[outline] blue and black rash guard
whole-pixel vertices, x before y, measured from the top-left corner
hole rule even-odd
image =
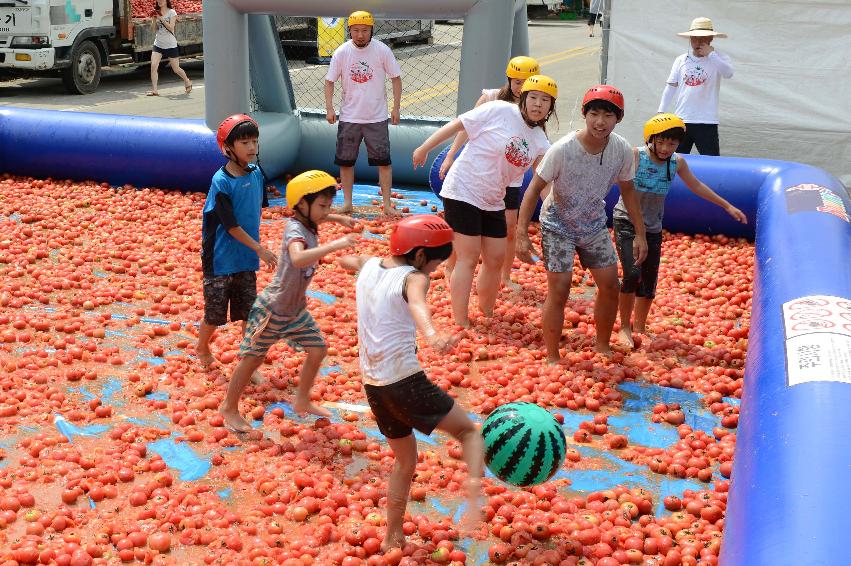
[[[203,210],[202,233],[202,266],[204,276],[221,276],[246,271],[257,271],[259,267],[259,258],[255,252],[231,236],[227,231],[239,226],[256,241],[260,240],[259,228],[262,208],[268,206],[264,176],[259,168],[252,165],[248,174],[236,178],[222,167],[214,174]]]

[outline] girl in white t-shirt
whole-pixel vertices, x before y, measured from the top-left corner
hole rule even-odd
[[[470,140],[446,178],[441,192],[446,220],[455,232],[454,247],[457,256],[456,265],[450,283],[452,308],[456,323],[463,327],[470,327],[469,303],[474,273],[480,257],[482,262],[477,281],[478,306],[485,316],[492,316],[500,283],[502,267],[506,250],[505,188],[519,175],[539,161],[550,145],[543,127],[554,111],[558,85],[550,77],[536,75],[524,81],[519,104],[500,101],[489,102],[463,114],[438,130],[413,152],[412,160],[414,168],[424,165],[430,151],[461,131],[465,131]]]
[[[175,28],[178,16],[172,5],[172,0],[156,0],[155,16],[152,20],[152,27],[156,33],[151,55],[151,72],[152,90],[147,96],[158,96],[158,67],[163,58],[168,59],[169,65],[176,75],[183,80],[186,94],[190,93],[192,89],[192,84],[185,72],[179,65],[179,55],[178,44],[175,33]]]
[[[519,56],[511,59],[507,66],[506,71],[507,83],[500,89],[483,89],[481,97],[476,101],[475,108],[492,101],[499,100],[515,103],[519,103],[522,86],[526,79],[539,73],[539,65],[535,59],[525,56]],[[520,200],[520,190],[525,170],[506,187],[506,194],[504,198],[507,229],[507,247],[502,272],[502,284],[514,291],[519,291],[521,286],[511,280],[510,274],[514,261],[514,237]],[[440,179],[444,178],[455,160],[456,155],[467,140],[466,132],[462,130],[456,136],[452,146],[446,155],[439,171]],[[445,268],[447,279],[451,279],[451,275],[455,265],[455,255],[453,254]]]

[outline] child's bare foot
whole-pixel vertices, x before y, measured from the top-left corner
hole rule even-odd
[[[250,432],[253,430],[250,424],[237,412],[233,412],[220,408],[218,412],[223,416],[225,427],[237,433],[245,433]]]
[[[251,378],[250,380],[253,385],[259,385],[264,384],[265,380],[263,376],[259,371],[260,370],[257,370],[252,373]]]
[[[199,349],[196,345],[195,354],[201,364],[203,368],[207,369],[212,368],[216,364],[216,360],[210,351],[203,349]]]
[[[383,206],[383,214],[388,217],[395,218],[402,216],[401,212],[387,205]]]
[[[522,290],[522,286],[515,282],[510,279],[502,279],[502,283],[509,291],[514,292],[518,292]]]
[[[388,532],[383,541],[380,548],[383,553],[395,548],[403,549],[407,543],[406,539],[403,533],[401,532],[394,534]]]
[[[595,346],[595,352],[602,354],[605,356],[612,356],[612,349],[608,343],[597,343]]]
[[[297,414],[301,416],[306,414],[310,414],[328,418],[332,416],[332,414],[328,409],[314,404],[307,400],[297,400],[293,404],[293,409]]]
[[[623,328],[619,331],[618,335],[620,342],[627,346],[630,350],[634,348],[634,341],[632,335],[632,330],[629,328]]]

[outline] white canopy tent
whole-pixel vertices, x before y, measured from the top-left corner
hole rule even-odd
[[[823,168],[841,179],[847,187],[851,185],[851,4],[844,0],[610,0],[610,31],[606,81],[622,90],[626,98],[626,116],[618,131],[635,144],[640,144],[642,123],[657,111],[663,89],[674,59],[688,48],[688,39],[676,36],[677,32],[687,31],[693,17],[704,16],[712,19],[716,30],[730,35],[728,39],[716,39],[713,45],[730,55],[735,66],[734,78],[722,82],[720,98],[720,135],[722,155],[781,159],[800,162]]]

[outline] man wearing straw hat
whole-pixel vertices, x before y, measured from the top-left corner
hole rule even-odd
[[[674,63],[661,99],[658,112],[667,112],[673,100],[674,104],[673,113],[681,117],[686,124],[686,133],[677,150],[678,153],[689,154],[694,144],[702,155],[720,155],[718,131],[718,102],[721,79],[733,77],[733,66],[729,57],[718,52],[711,44],[715,37],[724,38],[728,35],[714,31],[711,19],[699,16],[692,21],[689,31],[676,34],[690,39],[690,51],[678,57]]]

